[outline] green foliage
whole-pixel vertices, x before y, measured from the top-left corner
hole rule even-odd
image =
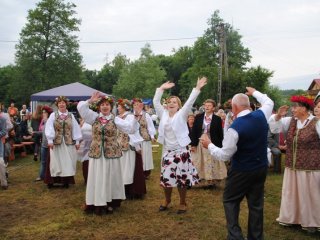
[[[8,94],[8,89],[10,85],[10,84],[14,79],[14,78],[16,75],[16,67],[12,65],[7,65],[9,66],[1,67],[0,70],[0,102],[4,103],[4,102],[8,103],[10,100],[11,99],[15,98],[15,95],[12,95]]]
[[[73,82],[82,80],[82,68],[81,64],[82,58],[78,51],[79,47],[77,36],[72,34],[79,30],[80,20],[74,17],[76,4],[66,3],[62,0],[43,0],[39,2],[34,10],[30,10],[27,18],[27,22],[20,34],[19,44],[16,45],[16,62],[18,70],[18,74],[16,79],[10,86],[9,91],[11,94],[15,93],[19,102],[29,98],[32,93]]]
[[[164,80],[166,75],[164,70],[160,68],[159,63],[159,58],[153,56],[150,45],[146,45],[145,47],[141,49],[141,55],[139,59],[132,63],[126,66],[120,73],[119,80],[113,88],[113,95],[114,95],[120,98],[124,98],[131,99],[135,97],[146,98],[152,98],[154,94],[156,88],[159,87]]]

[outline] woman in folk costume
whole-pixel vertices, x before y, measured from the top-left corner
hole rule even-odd
[[[122,148],[122,156],[120,160],[123,172],[123,179],[125,186],[126,197],[129,199],[133,199],[136,198],[141,199],[146,192],[146,186],[143,168],[143,165],[141,153],[141,145],[144,140],[140,135],[139,129],[133,134],[127,134],[120,131],[118,136],[119,142]],[[117,102],[118,117],[132,121],[134,115],[128,111],[130,111],[132,106],[129,100],[125,99],[119,99]]]
[[[82,118],[80,121],[80,125],[82,136],[82,140],[80,143],[80,147],[78,151],[78,159],[82,164],[82,172],[85,184],[87,183],[88,171],[89,162],[89,158],[88,154],[89,154],[90,147],[92,140],[92,126],[84,121]]]
[[[191,140],[188,135],[187,118],[192,106],[200,92],[201,88],[206,85],[207,79],[204,77],[197,81],[196,88],[193,89],[188,99],[182,108],[180,98],[172,95],[167,101],[167,110],[162,106],[160,101],[164,90],[172,88],[174,83],[167,82],[161,85],[161,87],[157,88],[153,101],[156,112],[160,119],[158,142],[163,144],[163,152],[161,164],[161,173],[160,184],[164,189],[165,199],[164,203],[160,206],[159,211],[166,211],[171,201],[172,188],[177,187],[179,192],[180,200],[180,204],[178,214],[186,212],[186,192],[188,187],[190,187],[198,182],[198,176],[195,168],[192,163],[188,146]]]
[[[118,138],[118,140],[122,150],[122,157],[120,158],[120,162],[122,169],[123,177],[123,181],[124,185],[132,184],[133,183],[133,179],[135,164],[135,151],[131,150],[130,147],[129,141],[130,141],[129,135],[121,131],[119,131]],[[126,119],[130,121],[133,121],[134,117],[134,115],[130,113],[131,105],[130,101],[126,99],[118,99],[117,103],[118,117],[122,119]]]
[[[44,181],[50,189],[53,185],[53,183],[62,183],[65,188],[69,188],[69,184],[75,184],[74,175],[76,174],[76,170],[77,154],[76,150],[79,149],[79,142],[82,137],[80,127],[78,123],[72,113],[68,112],[67,107],[69,100],[64,96],[60,96],[56,98],[55,103],[59,110],[51,114],[47,121],[45,129],[45,134],[48,141],[48,147],[50,150],[50,159],[48,163],[50,170],[50,176],[46,176]]]
[[[289,107],[283,106],[279,108],[277,114],[271,116],[269,122],[271,132],[276,133],[284,132],[286,135],[286,141],[287,147],[286,154],[285,169],[283,179],[280,213],[277,220],[281,225],[288,226],[295,224],[301,225],[303,229],[312,232],[319,230],[320,226],[320,144],[320,120],[313,116],[310,112],[313,106],[312,99],[302,96],[291,96],[292,105],[291,110],[294,117],[285,117]]]
[[[89,165],[86,195],[86,200],[85,213],[94,213],[98,215],[101,215],[105,213],[112,213],[114,208],[120,206],[121,200],[125,199],[125,191],[123,181],[122,170],[120,161],[120,157],[122,156],[120,144],[117,139],[118,137],[118,129],[125,133],[133,133],[138,130],[139,126],[138,122],[134,119],[123,119],[114,116],[111,112],[114,101],[111,97],[101,95],[99,92],[94,92],[89,100],[79,102],[77,108],[84,121],[92,126],[92,141],[89,153]],[[96,111],[91,110],[90,107],[95,110]]]
[[[156,130],[154,126],[153,121],[150,115],[144,111],[143,110],[144,105],[141,98],[134,98],[132,101],[133,105],[134,113],[135,116],[139,122],[140,126],[140,134],[144,140],[142,143],[142,154],[143,166],[145,177],[147,180],[151,174],[151,170],[154,168],[152,150],[152,141],[155,141],[154,135],[156,134]]]

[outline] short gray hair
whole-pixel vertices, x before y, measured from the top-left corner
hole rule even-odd
[[[248,96],[242,93],[239,93],[235,95],[234,96],[232,99],[232,104],[234,104],[241,107],[250,107],[250,103],[249,98]]]

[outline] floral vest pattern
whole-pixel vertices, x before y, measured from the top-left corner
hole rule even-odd
[[[121,148],[119,142],[117,141],[118,139],[118,130],[114,122],[114,117],[112,114],[112,118],[104,125],[100,123],[99,118],[96,119],[92,126],[92,141],[89,152],[89,157],[94,158],[100,158],[101,156],[102,151],[106,159],[107,158],[118,158],[122,156]]]
[[[143,112],[139,121],[140,127],[139,129],[141,137],[145,140],[143,141],[150,141],[151,139],[150,134],[148,132],[148,128],[147,121],[145,115],[146,113]]]
[[[292,118],[290,123],[286,141],[287,145],[286,157],[285,166],[294,170],[320,170],[320,142],[319,137],[316,130],[316,124],[318,120],[314,117],[309,124],[301,129],[296,128],[297,123],[296,119]]]
[[[55,116],[54,125],[55,133],[54,144],[56,145],[60,145],[62,142],[63,137],[66,144],[67,145],[71,145],[75,144],[75,142],[72,138],[72,118],[71,113],[68,113],[68,114],[65,120],[60,119],[59,115],[56,111]]]
[[[119,131],[118,137],[118,141],[121,147],[122,151],[126,151],[129,150],[129,135],[121,131]],[[120,118],[124,119],[129,115],[127,114],[123,116]]]

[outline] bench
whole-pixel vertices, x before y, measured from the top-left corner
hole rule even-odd
[[[30,146],[34,145],[34,142],[22,142],[19,144],[13,144],[11,148],[11,154],[10,152],[9,160],[11,160],[11,161],[15,159],[15,150],[17,149],[21,149],[20,156],[22,157],[26,157],[27,155],[26,147],[30,147]]]
[[[26,156],[25,145],[22,143],[18,144],[13,144],[11,148],[10,157],[9,155],[9,160],[11,160],[11,161],[15,159],[15,150],[18,149],[22,149],[21,154],[20,153],[21,157],[25,157]]]

